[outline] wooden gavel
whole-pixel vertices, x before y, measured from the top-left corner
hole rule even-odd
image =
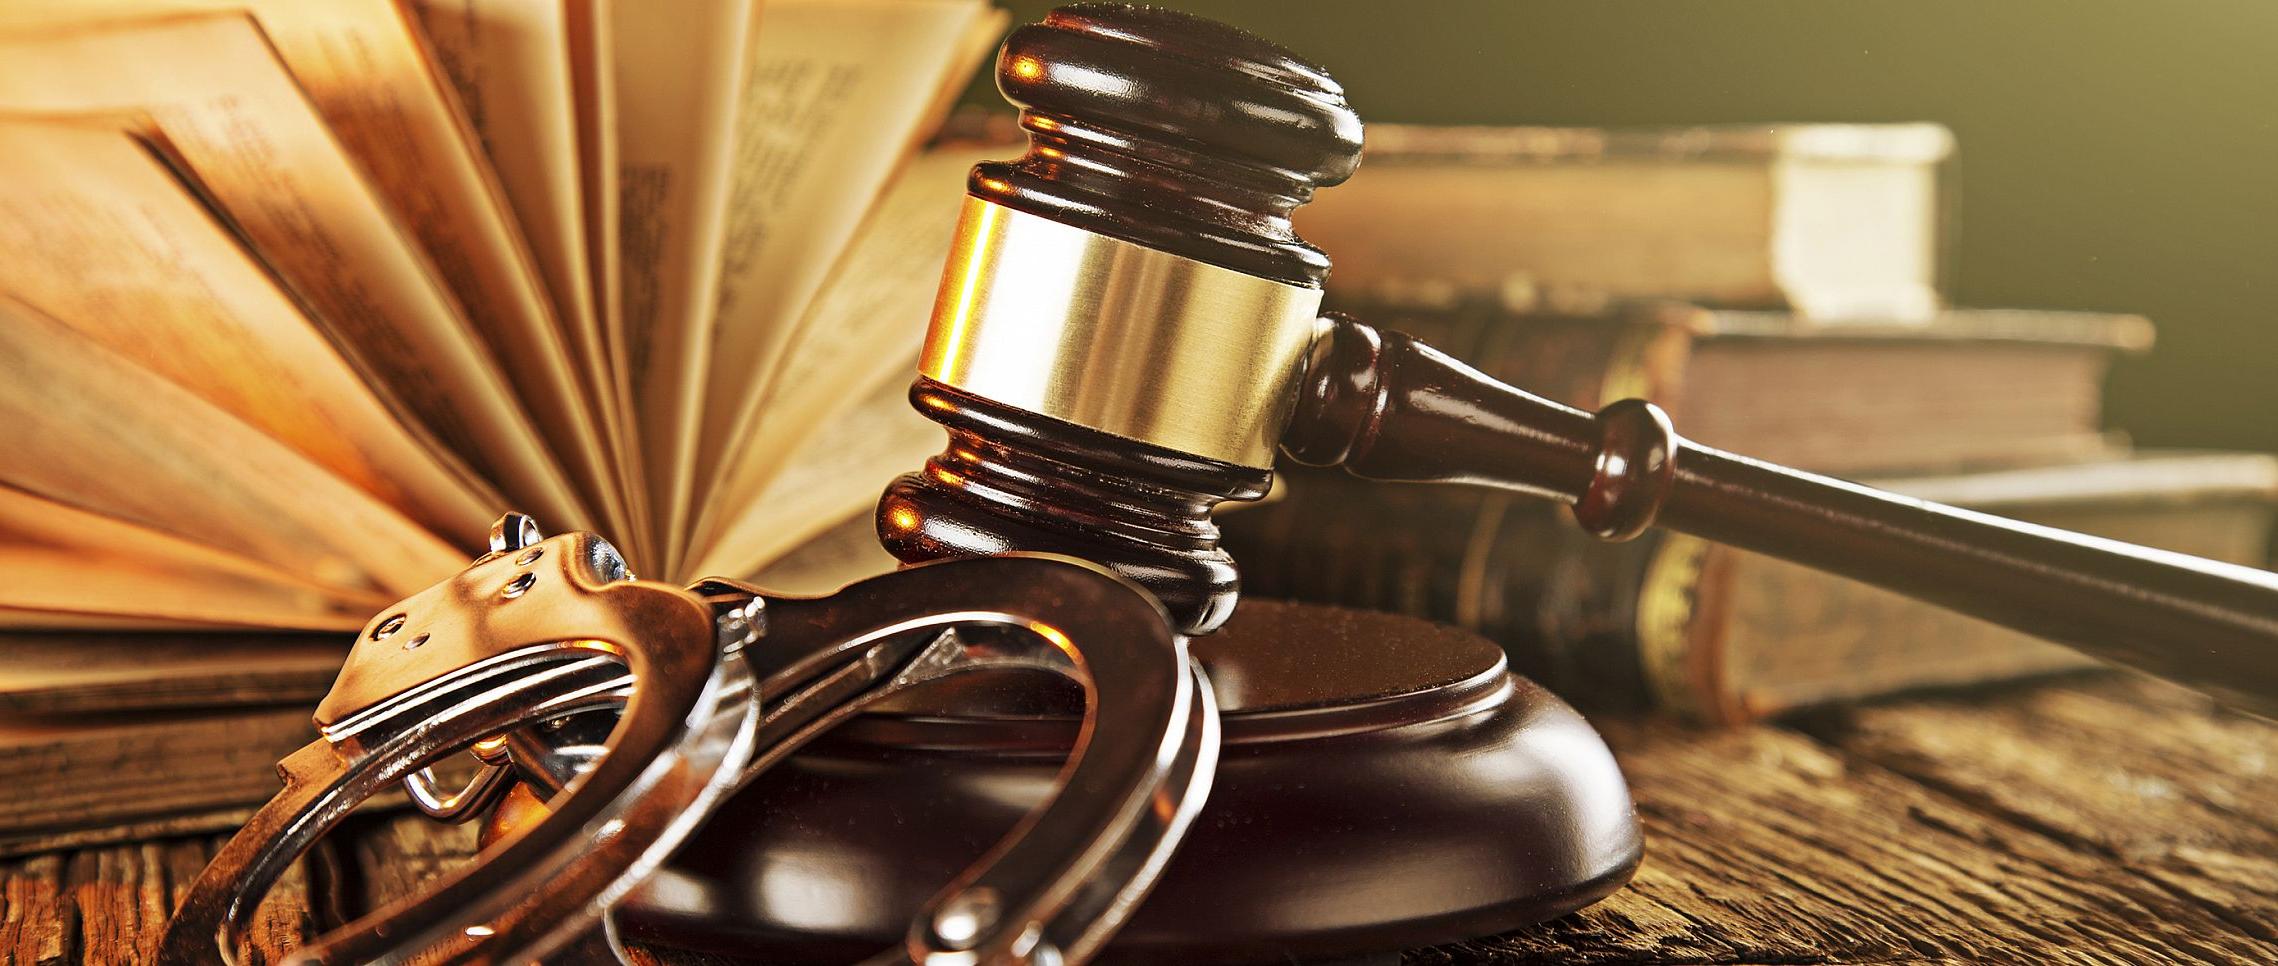
[[[1305,464],[1340,465],[1366,479],[1480,484],[1565,500],[1586,530],[1619,541],[1657,524],[1877,585],[2193,686],[2258,713],[2278,715],[2278,575],[1956,509],[1749,459],[1685,441],[1652,403],[1625,399],[1592,415],[1506,386],[1409,337],[1318,311],[1329,259],[1292,232],[1288,215],[1317,188],[1342,182],[1359,162],[1361,124],[1328,74],[1264,40],[1215,23],[1162,10],[1084,4],[1012,33],[1001,52],[997,80],[1032,141],[1025,157],[977,165],[912,398],[919,411],[949,429],[949,448],[887,490],[877,514],[881,541],[905,562],[1027,549],[1093,558],[1154,591],[1188,634],[1212,631],[1231,613],[1239,582],[1209,515],[1217,503],[1263,496],[1277,448]]]

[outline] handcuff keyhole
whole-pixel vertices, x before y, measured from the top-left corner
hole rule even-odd
[[[523,573],[510,580],[501,591],[502,598],[511,599],[520,597],[529,591],[537,579],[535,574],[529,573]]]
[[[372,630],[371,637],[375,641],[387,638],[397,633],[406,625],[407,615],[399,613],[391,616],[384,620]]]
[[[429,634],[422,633],[408,640],[403,646],[406,650],[418,648],[428,641],[430,636]]]

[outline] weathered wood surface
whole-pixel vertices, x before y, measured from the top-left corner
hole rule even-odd
[[[1697,732],[1662,723],[1612,722],[1603,725],[1628,769],[1649,836],[1648,860],[1633,886],[1584,913],[1510,935],[1409,953],[1408,963],[1586,963],[2082,962],[2087,963],[2278,962],[2278,725],[2224,713],[2173,687],[2107,676],[2038,687],[1870,706],[1736,731]],[[0,960],[23,963],[140,962],[172,903],[216,841],[193,838],[38,855],[0,865]],[[252,959],[265,962],[306,932],[403,893],[471,854],[472,834],[401,814],[356,818],[264,908]]]
[[[209,836],[111,846],[28,857],[0,865],[0,962],[16,964],[150,964],[168,915],[223,840]],[[270,964],[326,923],[311,898],[330,894],[341,872],[329,846],[321,846],[289,870],[259,909],[238,954],[241,962]]]
[[[2163,685],[2111,677],[2021,692],[1870,707],[1768,727],[1701,735],[1658,726],[1608,727],[1629,774],[1649,836],[1648,859],[1633,886],[1595,908],[1534,930],[1410,955],[1417,963],[2227,962],[2278,963],[2278,726],[2216,711],[2197,698]]]

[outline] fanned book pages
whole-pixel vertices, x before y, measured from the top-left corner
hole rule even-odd
[[[982,0],[12,0],[0,6],[0,448],[0,665],[13,647],[68,648],[76,633],[130,664],[134,636],[292,634],[294,661],[308,662],[309,633],[354,630],[380,607],[463,567],[502,510],[527,510],[550,530],[596,529],[618,544],[641,575],[668,580],[774,571],[808,585],[891,565],[834,543],[809,554],[830,574],[803,573],[794,554],[870,506],[889,477],[919,464],[941,439],[903,400],[971,164],[1006,147],[937,140],[941,119],[1003,29],[1003,16]],[[267,692],[227,680],[257,670],[259,647],[233,647],[240,660],[151,664],[150,677],[190,675],[155,690],[211,706],[259,703]],[[82,676],[96,689],[74,700],[60,678],[24,684],[74,710],[138,688],[125,672]],[[306,702],[307,681],[273,696]]]

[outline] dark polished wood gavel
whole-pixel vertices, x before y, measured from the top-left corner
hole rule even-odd
[[[889,488],[877,512],[881,540],[905,562],[1016,550],[1056,551],[1097,560],[1154,591],[1188,634],[1212,631],[1231,614],[1239,582],[1209,514],[1217,503],[1263,496],[1277,449],[1304,463],[1341,466],[1366,479],[1479,484],[1564,500],[1587,531],[1618,541],[1656,524],[1858,579],[2184,683],[2261,714],[2278,714],[2278,575],[1945,507],[1696,445],[1675,434],[1661,409],[1636,399],[1587,413],[1508,387],[1409,337],[1317,311],[1330,260],[1293,233],[1288,215],[1317,188],[1341,183],[1358,163],[1362,124],[1326,72],[1250,35],[1180,14],[1142,9],[1071,7],[1010,35],[997,74],[1032,142],[1025,157],[977,166],[912,398],[921,412],[950,430],[949,448]]]

